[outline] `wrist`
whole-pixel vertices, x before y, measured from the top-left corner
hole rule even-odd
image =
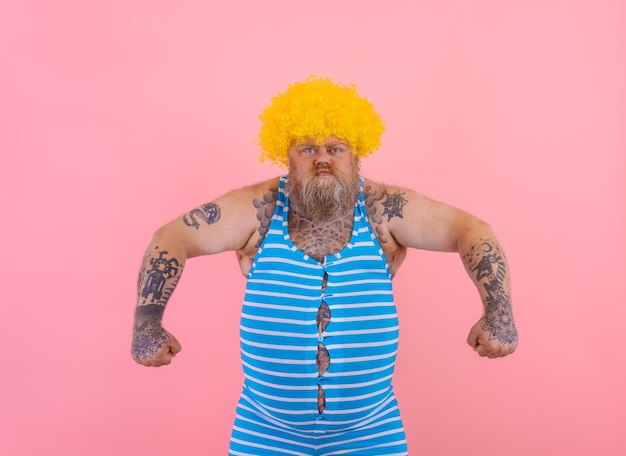
[[[135,325],[144,324],[156,324],[160,325],[161,323],[164,311],[164,306],[156,304],[151,304],[147,305],[141,305],[137,306],[135,313]]]

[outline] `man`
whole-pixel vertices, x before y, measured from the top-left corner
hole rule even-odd
[[[429,199],[411,190],[382,184],[359,176],[360,159],[378,148],[384,127],[376,110],[355,88],[312,76],[276,96],[263,112],[259,144],[265,158],[288,167],[289,174],[230,192],[186,214],[157,230],[145,255],[139,277],[132,354],[136,362],[148,366],[168,365],[181,348],[175,337],[160,326],[164,308],[179,279],[187,258],[235,250],[242,273],[248,278],[241,317],[241,354],[245,379],[230,442],[230,455],[344,454],[365,455],[407,455],[406,439],[391,383],[398,341],[398,321],[390,282],[410,248],[459,253],[469,275],[483,300],[483,313],[466,340],[481,357],[498,358],[514,352],[518,341],[511,308],[508,268],[505,255],[488,224],[463,211]]]

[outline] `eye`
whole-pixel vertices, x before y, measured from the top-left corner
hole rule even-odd
[[[298,147],[298,151],[302,156],[307,157],[314,155],[317,149],[313,146],[306,145],[302,145]]]
[[[346,151],[348,149],[344,146],[340,144],[340,145],[333,146],[329,151],[332,155],[337,156],[343,155]]]

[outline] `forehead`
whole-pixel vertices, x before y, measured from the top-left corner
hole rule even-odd
[[[319,146],[321,145],[328,146],[332,146],[342,144],[347,146],[351,146],[348,141],[334,136],[330,136],[326,137],[313,137],[307,138],[300,140],[296,140],[294,143],[295,146],[308,145],[315,145]]]

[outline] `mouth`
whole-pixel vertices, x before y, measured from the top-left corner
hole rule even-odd
[[[316,177],[334,177],[334,174],[328,169],[319,169],[315,174]]]

